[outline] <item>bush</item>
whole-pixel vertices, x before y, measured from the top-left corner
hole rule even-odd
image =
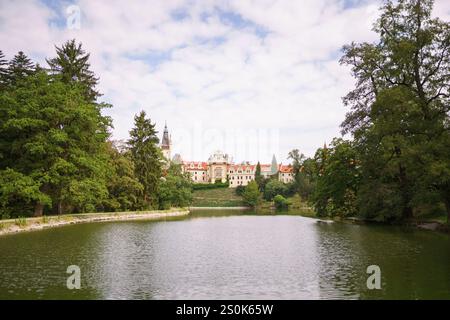
[[[261,200],[261,195],[257,184],[255,181],[251,181],[247,186],[244,191],[242,197],[243,195],[243,199],[246,204],[252,207],[256,207],[260,204]]]
[[[241,185],[240,185],[236,187],[235,190],[236,195],[241,196],[242,196],[245,190],[245,186]]]
[[[213,184],[193,184],[193,190],[204,190],[222,188],[227,188],[229,187],[229,183],[227,182],[224,183],[220,182],[216,182]]]
[[[271,202],[276,195],[281,195],[285,197],[288,195],[288,189],[287,185],[282,182],[278,180],[270,180],[265,187],[264,194],[264,199]]]
[[[278,209],[287,209],[291,203],[290,202],[290,201],[286,199],[286,198],[281,195],[276,195],[273,199],[275,206]]]

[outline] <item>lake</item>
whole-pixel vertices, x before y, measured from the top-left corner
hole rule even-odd
[[[318,220],[294,215],[255,215],[245,211],[194,211],[190,216],[162,221],[137,221],[82,224],[0,237],[0,299],[391,299],[450,299],[450,239],[449,235],[401,227],[318,222]],[[81,290],[70,290],[66,288],[67,268],[71,265],[79,265],[81,273]],[[366,283],[368,276],[366,270],[369,265],[378,265],[381,271],[381,290],[368,290]]]

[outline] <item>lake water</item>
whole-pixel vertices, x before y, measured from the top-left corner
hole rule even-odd
[[[313,219],[290,215],[256,215],[242,212],[202,211],[195,212],[188,217],[161,221],[143,221],[82,224],[0,237],[0,299],[381,299],[450,299],[450,236],[443,234],[396,227],[369,225],[355,225],[319,222]],[[378,265],[381,270],[381,290],[369,290],[365,284],[369,275],[365,272],[369,265]],[[66,285],[68,265],[78,265],[81,271],[81,290],[68,290]]]

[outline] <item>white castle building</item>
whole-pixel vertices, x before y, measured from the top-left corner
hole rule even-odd
[[[161,143],[161,147],[164,157],[168,160],[181,165],[183,172],[188,172],[191,178],[194,183],[211,183],[220,182],[224,183],[229,180],[229,187],[233,188],[240,185],[245,186],[251,181],[255,179],[256,169],[257,165],[246,162],[239,164],[235,164],[230,156],[220,151],[216,151],[209,157],[207,162],[195,161],[183,161],[181,156],[177,153],[171,160],[171,148],[172,146],[170,136],[166,124],[165,126]],[[260,164],[261,170],[261,176],[266,177],[278,175],[278,179],[284,183],[288,183],[294,180],[292,165],[278,165],[274,155],[271,164]]]

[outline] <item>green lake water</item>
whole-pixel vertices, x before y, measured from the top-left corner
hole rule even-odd
[[[0,299],[434,299],[450,299],[450,235],[398,227],[318,222],[314,219],[291,215],[256,215],[237,211],[198,211],[187,217],[158,221],[113,222],[82,224],[0,237]],[[71,265],[78,265],[81,271],[81,290],[70,290],[66,288],[67,268]],[[365,272],[369,265],[379,265],[381,272],[381,290],[369,290],[365,284],[369,275]]]

